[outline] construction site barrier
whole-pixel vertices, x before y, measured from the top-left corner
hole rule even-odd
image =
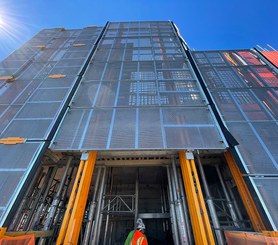
[[[225,235],[226,239],[228,245],[266,245],[278,245],[278,237],[271,237],[265,236],[262,234],[257,233],[237,232],[225,231]]]
[[[0,245],[35,245],[35,236],[34,234],[30,234],[28,235],[12,237],[8,236],[3,236],[0,240]]]

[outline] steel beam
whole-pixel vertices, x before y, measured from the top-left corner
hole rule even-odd
[[[258,211],[246,184],[243,178],[242,174],[239,169],[230,151],[226,151],[228,152],[225,152],[225,157],[229,167],[232,175],[238,188],[239,193],[241,197],[247,212],[249,216],[255,231],[260,232],[263,230],[267,230],[266,229]]]
[[[195,241],[195,245],[201,245],[205,244],[210,245],[214,245],[215,243],[210,223],[202,192],[194,160],[192,152],[187,158],[185,151],[180,151],[179,154],[180,162],[186,194],[187,199],[189,207],[189,209],[193,230]]]

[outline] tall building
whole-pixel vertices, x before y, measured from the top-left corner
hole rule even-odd
[[[232,241],[234,234],[247,236],[252,231],[257,232],[258,239],[267,240],[269,234],[274,236],[278,226],[278,143],[277,110],[278,69],[268,56],[256,50],[191,51],[174,24],[168,20],[147,22],[109,22],[103,27],[92,26],[76,30],[67,30],[63,28],[44,29],[0,63],[0,125],[1,129],[0,150],[0,226],[7,227],[7,235],[13,231],[35,231],[38,244],[123,244],[129,231],[135,228],[137,218],[142,218],[146,225],[149,244],[224,244]]]

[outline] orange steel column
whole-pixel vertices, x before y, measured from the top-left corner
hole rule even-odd
[[[79,165],[75,180],[70,197],[65,214],[63,220],[57,240],[56,244],[59,245],[63,244],[63,243],[68,226],[68,224],[73,206],[74,204],[78,188],[79,183],[82,176],[82,174],[84,167],[85,161],[82,160]]]
[[[253,226],[254,230],[258,232],[261,232],[266,229],[258,211],[250,193],[247,186],[237,165],[230,151],[225,152],[225,157],[233,177],[237,186],[238,190],[243,202],[251,221]]]
[[[67,208],[56,244],[77,244],[84,213],[85,209],[90,186],[96,160],[97,152],[90,152],[86,161],[81,160],[76,177],[74,185],[70,198],[69,203]]]
[[[84,169],[77,193],[76,198],[71,215],[68,226],[66,234],[64,241],[64,244],[74,244],[74,245],[78,243],[78,240],[83,218],[90,186],[96,160],[97,152],[91,152],[88,154],[88,158],[85,163]]]
[[[199,181],[199,180],[195,164],[194,159],[187,159],[186,155],[184,151],[180,151],[179,155],[184,184],[190,215],[196,245],[214,245],[215,243],[210,223],[203,196]]]

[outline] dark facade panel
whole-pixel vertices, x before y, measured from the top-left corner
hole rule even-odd
[[[37,156],[43,147],[44,143],[33,142],[35,143],[27,143],[15,145],[0,145],[0,152],[1,156],[0,161],[0,214],[0,220],[4,220],[5,211],[7,211],[13,203],[15,197],[16,197],[30,170],[32,168]]]
[[[26,139],[25,143],[17,145],[0,145],[0,152],[1,156],[0,163],[0,223],[4,222],[5,216],[13,204],[28,175],[32,169],[47,140],[53,127],[60,115],[62,108],[65,108],[65,103],[74,86],[78,82],[77,78],[102,28],[86,28],[83,30],[71,30],[53,29],[43,30],[20,48],[0,63],[0,76],[12,76],[16,79],[9,81],[1,80],[0,87],[0,138],[15,137],[22,137]],[[61,74],[66,76],[60,79],[52,79],[48,76],[56,74]],[[82,44],[80,47],[72,44]]]
[[[107,28],[75,94],[70,105],[71,108],[63,121],[51,147],[54,150],[97,150],[168,149],[225,149],[226,146],[220,132],[209,108],[205,97],[197,79],[177,36],[170,22],[128,22],[126,23],[110,23]]]
[[[277,213],[278,207],[278,197],[277,193],[278,183],[278,178],[260,178],[256,177],[258,178],[251,178],[254,182],[259,194],[263,200],[264,203],[269,211],[269,217],[271,221],[276,227],[274,230],[277,230],[278,224],[278,211]]]
[[[278,96],[277,92],[278,84],[278,74],[260,58],[259,54],[251,50],[235,50],[233,51],[207,51],[203,52],[197,51],[192,53],[202,74],[206,84],[219,110],[221,116],[230,131],[239,143],[238,148],[247,169],[250,174],[278,174],[278,159],[277,155],[278,143],[277,108]]]

